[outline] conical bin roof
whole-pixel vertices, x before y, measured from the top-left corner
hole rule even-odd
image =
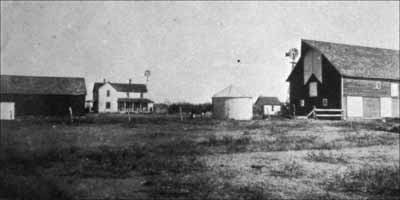
[[[231,85],[213,95],[213,98],[226,97],[242,97],[251,98],[251,96],[244,92],[239,88],[235,86]]]

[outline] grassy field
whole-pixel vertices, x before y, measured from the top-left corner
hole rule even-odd
[[[360,121],[351,122],[343,121],[267,120],[243,121],[219,121],[208,119],[200,119],[180,121],[174,116],[135,116],[133,121],[128,124],[126,115],[92,115],[72,124],[63,123],[62,119],[39,119],[33,118],[8,122],[2,121],[1,127],[0,180],[0,198],[18,199],[295,199],[396,199],[400,198],[399,145],[398,122]]]

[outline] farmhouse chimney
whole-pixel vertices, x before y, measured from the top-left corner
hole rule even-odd
[[[103,82],[104,83],[106,83],[106,79],[104,77]]]
[[[130,78],[129,81],[129,85],[131,85],[132,80]]]

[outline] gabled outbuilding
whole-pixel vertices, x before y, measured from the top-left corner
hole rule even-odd
[[[14,118],[10,116],[33,115],[66,115],[70,113],[70,107],[74,115],[79,115],[84,113],[84,109],[86,90],[85,82],[84,78],[76,77],[56,77],[34,76],[1,75],[0,95],[2,119],[10,118]]]
[[[255,109],[261,111],[261,114],[265,116],[268,115],[277,115],[281,110],[282,103],[281,103],[277,97],[259,96],[256,101],[254,105]]]

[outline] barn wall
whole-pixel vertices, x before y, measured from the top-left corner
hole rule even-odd
[[[314,106],[318,108],[341,108],[341,79],[340,75],[337,71],[329,62],[329,61],[322,56],[321,58],[322,68],[322,76],[318,77],[320,72],[318,68],[311,76],[309,80],[304,80],[304,65],[311,62],[303,62],[304,58],[300,58],[297,66],[294,70],[289,80],[290,84],[290,97],[291,111],[293,114],[293,105],[295,105],[296,115],[305,115],[309,113]],[[317,82],[317,93],[318,93],[316,97],[310,97],[309,92],[309,86],[310,82]],[[323,106],[323,102],[322,102],[324,98],[328,99],[328,106]],[[300,102],[301,99],[304,99],[305,103],[305,107],[301,107]],[[315,69],[312,67],[305,67],[309,69]],[[322,82],[319,80],[322,79]]]
[[[379,97],[390,96],[391,89],[390,87],[390,83],[392,82],[386,81],[368,80],[364,79],[360,79],[344,78],[343,81],[343,92],[345,96],[354,96],[375,97]],[[380,89],[376,89],[376,85],[379,81],[381,83],[381,87]]]
[[[343,91],[344,99],[347,99],[348,96],[362,97],[363,101],[363,110],[362,117],[367,118],[375,118],[384,117],[382,113],[382,98],[387,98],[391,99],[390,105],[391,109],[391,117],[399,117],[399,97],[393,97],[391,93],[391,83],[395,83],[397,82],[386,80],[376,80],[355,78],[351,78],[345,77],[343,80]],[[352,108],[344,106],[347,116],[347,110]],[[378,82],[380,83],[381,87],[380,89],[376,87]]]
[[[30,115],[43,115],[47,116],[58,115],[68,115],[69,113],[68,107],[71,107],[74,115],[82,115],[84,112],[85,95],[36,95],[6,94],[8,95],[2,94],[0,101],[4,101],[15,102],[15,116]]]

